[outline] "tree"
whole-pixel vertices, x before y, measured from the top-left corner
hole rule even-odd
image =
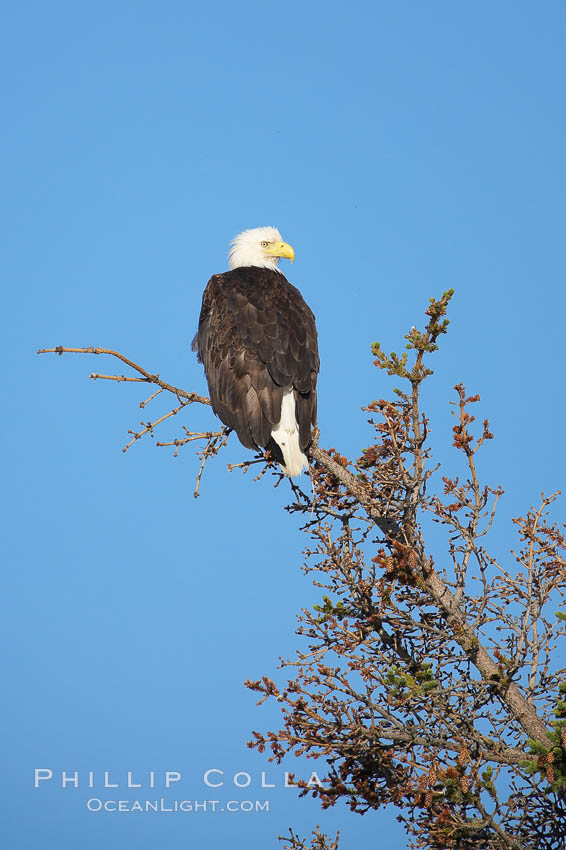
[[[376,366],[401,380],[392,400],[378,399],[367,406],[375,441],[353,462],[334,449],[322,450],[316,433],[311,450],[312,496],[293,485],[293,501],[286,510],[303,518],[303,530],[310,540],[304,569],[323,593],[319,604],[300,613],[298,633],[304,641],[296,659],[283,663],[291,678],[279,685],[269,677],[245,683],[261,695],[259,703],[275,697],[282,711],[282,727],[271,733],[254,732],[250,744],[277,762],[291,754],[326,760],[327,770],[321,787],[299,780],[303,795],[312,793],[326,808],[343,799],[355,813],[395,805],[415,848],[561,848],[566,834],[566,671],[557,669],[557,641],[566,634],[566,613],[557,609],[566,573],[565,538],[547,514],[558,494],[543,496],[540,505],[513,521],[519,542],[509,562],[501,563],[486,549],[485,538],[495,521],[498,500],[503,490],[480,483],[475,458],[486,441],[493,439],[487,420],[477,429],[472,411],[481,399],[455,386],[453,444],[465,463],[465,476],[438,479],[427,441],[427,419],[420,406],[421,385],[433,374],[427,364],[448,326],[446,313],[452,290],[430,301],[425,330],[410,329],[404,354],[385,355],[378,342],[372,348]],[[178,402],[172,410],[133,435],[126,448],[192,403],[210,404],[207,398],[172,386],[114,350],[57,348],[41,351],[109,354],[129,366],[137,375],[90,375],[96,379],[148,382],[158,387],[142,407],[162,392],[174,394]],[[202,441],[195,497],[206,462],[224,446],[230,431],[193,432],[186,428],[183,436],[167,444],[176,450],[190,442]],[[292,832],[282,840],[287,850],[336,850],[339,842],[316,829],[310,844]],[[237,465],[245,471],[254,463],[280,477],[267,454]],[[436,522],[446,543],[444,553],[426,543]]]

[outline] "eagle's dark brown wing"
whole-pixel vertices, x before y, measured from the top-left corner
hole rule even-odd
[[[281,419],[281,402],[285,389],[291,386],[295,389],[296,411],[301,449],[305,449],[311,440],[311,427],[316,424],[316,385],[319,363],[315,317],[298,290],[279,272],[255,267],[244,267],[211,277],[204,292],[198,330],[192,345],[205,369],[213,409],[225,425],[235,430],[242,444],[248,448],[266,447],[270,440],[271,430]]]

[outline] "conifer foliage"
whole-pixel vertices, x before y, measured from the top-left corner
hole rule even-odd
[[[487,419],[475,422],[480,399],[458,384],[451,402],[454,419],[452,444],[461,461],[458,476],[438,468],[428,442],[428,418],[421,406],[421,385],[433,375],[430,364],[448,327],[447,311],[452,294],[450,290],[428,304],[424,329],[410,329],[403,353],[385,354],[378,342],[372,346],[375,366],[396,379],[391,398],[372,400],[363,411],[373,430],[372,442],[353,460],[335,450],[311,445],[312,489],[293,486],[289,513],[298,516],[308,540],[304,570],[320,591],[319,603],[298,613],[299,652],[282,666],[285,672],[245,683],[264,701],[274,698],[282,711],[279,730],[254,733],[249,744],[276,762],[302,756],[317,760],[316,771],[324,778],[320,787],[294,780],[326,808],[342,801],[358,814],[393,806],[406,829],[413,848],[469,850],[561,850],[566,836],[566,674],[559,664],[566,628],[563,594],[566,572],[564,529],[550,519],[558,493],[545,496],[507,529],[504,559],[489,550],[502,488],[481,480],[477,461],[486,442],[493,439]],[[128,365],[130,375],[90,375],[96,379],[150,383],[155,390],[142,407],[160,395],[175,396],[175,407],[131,434],[127,448],[194,403],[210,404],[207,398],[174,386],[115,351],[96,348],[68,349],[61,346],[40,352],[107,354]],[[197,433],[185,426],[182,435],[159,444],[179,449],[196,441],[201,461],[195,496],[207,461],[219,454],[230,433],[225,429]],[[339,836],[327,836],[317,828],[308,839],[292,832],[280,838],[285,850],[339,850]],[[257,463],[258,480],[271,471],[279,484],[278,468],[266,453],[236,465],[246,471]]]

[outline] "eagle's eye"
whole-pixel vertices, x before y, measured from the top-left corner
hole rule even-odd
[[[263,241],[260,243],[262,248],[264,248],[268,247],[269,243],[267,241]]]

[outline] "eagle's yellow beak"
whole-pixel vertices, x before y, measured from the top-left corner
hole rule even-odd
[[[265,250],[266,253],[273,256],[290,259],[293,263],[295,255],[292,246],[284,242],[276,242],[270,244]]]

